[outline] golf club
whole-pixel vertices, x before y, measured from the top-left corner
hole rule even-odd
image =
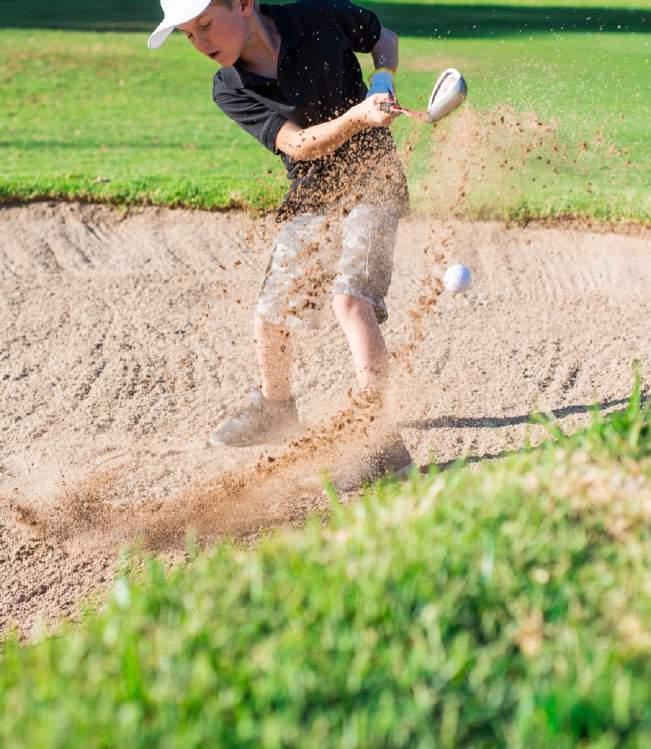
[[[463,102],[467,94],[467,83],[459,71],[453,68],[447,68],[439,77],[432,91],[426,112],[418,111],[402,107],[398,103],[386,102],[381,105],[382,110],[389,112],[397,112],[430,124],[434,124],[449,114]]]

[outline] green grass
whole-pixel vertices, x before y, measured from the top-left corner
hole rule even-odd
[[[571,437],[560,436],[541,449],[516,453],[501,462],[414,478],[404,486],[381,485],[362,503],[336,510],[327,527],[313,521],[305,532],[276,536],[249,553],[223,546],[170,573],[153,563],[144,580],[120,579],[105,612],[29,647],[6,641],[0,659],[0,744],[7,749],[66,747],[313,747],[518,747],[536,749],[648,747],[651,740],[651,595],[648,580],[651,557],[651,414],[641,404],[638,384],[626,409],[606,420],[597,414],[590,429]]]
[[[403,120],[394,128],[406,158],[416,207],[432,211],[439,201],[425,190],[434,182],[452,184],[469,173],[465,200],[453,207],[464,215],[518,217],[578,214],[607,219],[651,220],[651,193],[648,181],[651,155],[647,126],[651,114],[648,12],[618,2],[605,9],[589,3],[579,10],[564,0],[554,6],[502,4],[434,5],[419,3],[381,3],[373,5],[385,23],[402,33],[399,91],[403,104],[422,105],[436,72],[451,63],[465,71],[470,85],[469,103],[490,138],[479,154],[474,140],[463,152],[465,160],[447,167],[437,160],[440,136],[459,128],[458,115],[434,131]],[[3,10],[4,29],[0,31],[0,120],[3,166],[0,175],[0,201],[50,197],[219,208],[238,206],[266,209],[278,202],[286,184],[280,162],[220,114],[211,99],[212,62],[202,59],[177,35],[156,54],[145,49],[146,35],[159,16],[156,3],[34,3]],[[512,143],[510,134],[489,126],[494,108],[505,106],[518,113],[532,112],[545,122],[555,121],[553,159],[543,150],[524,160],[520,156],[530,134]],[[497,159],[511,145],[516,166],[510,175],[497,168]],[[96,29],[128,29],[134,31],[100,31]]]
[[[451,168],[437,161],[436,154],[446,150],[439,145],[442,132],[453,138],[467,112],[445,121],[436,132],[426,135],[436,156],[421,166],[420,180],[412,180],[413,193],[423,201],[422,186],[437,183],[443,195],[464,176],[467,194],[463,208],[467,215],[484,217],[553,216],[576,214],[604,219],[628,219],[651,220],[651,189],[647,175],[651,169],[651,142],[646,134],[651,108],[649,80],[651,75],[649,39],[624,35],[548,34],[495,40],[451,40],[440,44],[445,48],[433,56],[441,68],[447,58],[467,73],[472,88],[468,104],[478,112],[473,124],[478,133],[459,140]],[[432,42],[412,39],[403,55],[403,68],[418,68],[411,73],[410,80],[426,91],[430,75],[422,67]],[[501,125],[499,116],[507,109],[507,123],[541,122],[542,128],[524,125],[521,133]],[[502,160],[513,168],[498,168]]]
[[[369,0],[368,7],[379,8],[394,28],[403,34],[433,36],[432,31],[436,25],[441,33],[470,36],[499,33],[507,31],[519,33],[525,24],[530,28],[542,30],[564,27],[579,30],[618,29],[648,31],[648,14],[638,12],[637,4],[628,0],[611,0],[606,8],[600,0],[585,0],[578,6],[571,0],[556,0],[552,3],[529,2],[524,4],[519,0],[505,0],[498,4],[490,0],[468,0],[458,4],[444,3],[432,4],[426,0],[383,2]],[[148,31],[161,19],[158,3],[150,0],[88,0],[82,4],[79,0],[61,0],[55,4],[47,0],[33,0],[28,4],[9,4],[3,9],[2,22],[4,27],[25,28],[54,28],[87,30]],[[583,13],[584,8],[592,9],[589,15]]]

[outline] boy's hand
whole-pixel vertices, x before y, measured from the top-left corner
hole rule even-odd
[[[389,105],[395,101],[392,95],[387,93],[381,94],[373,94],[358,104],[354,106],[348,111],[348,115],[352,118],[355,123],[364,127],[374,127],[389,126],[392,122],[399,114],[398,112],[387,111]],[[385,109],[381,108],[384,103]]]

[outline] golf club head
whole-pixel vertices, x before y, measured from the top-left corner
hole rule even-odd
[[[434,87],[428,103],[427,112],[429,122],[434,123],[442,119],[459,106],[464,100],[467,94],[467,85],[463,77],[459,71],[453,68],[447,68],[439,77]]]

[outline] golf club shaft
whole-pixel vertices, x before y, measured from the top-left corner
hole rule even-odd
[[[417,119],[424,122],[429,122],[429,118],[427,113],[410,109],[396,104],[389,104],[387,111],[406,115],[411,118]]]
[[[403,114],[423,122],[429,122],[428,113],[409,109],[401,106],[392,102],[382,102],[380,105],[381,110],[388,113],[394,113]]]

